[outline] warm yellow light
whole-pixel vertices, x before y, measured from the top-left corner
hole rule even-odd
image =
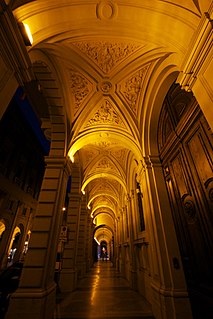
[[[85,195],[85,191],[83,189],[81,190],[83,195]]]
[[[87,206],[87,207],[90,211],[91,207],[88,205]]]
[[[33,39],[29,26],[25,23],[19,23],[19,27],[21,32],[21,34],[23,38],[24,42],[26,46],[31,46],[33,43]]]
[[[27,35],[30,43],[32,46],[33,42],[33,38],[29,27],[27,24],[24,24],[24,25],[26,32]]]
[[[66,207],[64,207],[63,206],[62,211],[66,211]]]
[[[100,245],[100,243],[95,236],[94,238],[98,245]]]
[[[74,156],[70,155],[70,159],[73,164],[74,162]]]

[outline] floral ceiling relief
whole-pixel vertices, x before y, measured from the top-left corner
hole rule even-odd
[[[141,93],[143,85],[144,78],[146,74],[149,67],[150,66],[147,66],[139,70],[128,78],[127,81],[126,81],[122,83],[120,88],[120,92],[125,99],[127,103],[133,112],[136,113],[138,100],[139,96]]]
[[[77,42],[71,43],[75,46],[89,57],[102,71],[106,74],[110,73],[116,65],[128,57],[143,46],[133,43],[116,42],[112,42],[104,41],[106,42],[96,41],[91,41],[89,42]]]
[[[110,184],[109,184],[105,178],[100,178],[98,184],[96,180],[91,181],[91,188],[94,189],[95,189],[94,194],[96,193],[100,193],[104,192],[104,191],[109,193],[112,192],[112,188]]]
[[[116,149],[111,150],[111,154],[120,164],[124,165],[128,154],[128,150],[123,148],[124,149]]]
[[[113,164],[109,161],[110,160],[106,158],[102,158],[101,161],[99,161],[96,167],[98,169],[104,170],[103,169],[108,171],[109,170],[113,170],[115,169],[114,165],[111,165]]]
[[[75,109],[75,114],[76,112],[89,94],[92,90],[92,84],[81,74],[77,71],[73,69],[70,69],[69,72],[70,85],[71,91],[74,97]]]
[[[89,149],[85,149],[84,152],[85,156],[82,156],[81,160],[83,164],[84,167],[87,167],[92,160],[99,155],[99,151],[93,147],[91,146],[93,145],[88,145],[89,147]]]
[[[114,109],[110,101],[108,100],[104,100],[101,106],[94,115],[89,121],[86,126],[103,125],[119,125],[123,127],[124,127],[124,124],[122,120]]]

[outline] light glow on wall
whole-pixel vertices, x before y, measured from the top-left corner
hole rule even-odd
[[[27,46],[32,46],[33,42],[33,38],[29,27],[28,24],[24,23],[19,23],[19,25],[20,31],[24,41],[24,44]]]
[[[100,243],[95,236],[94,238],[98,245],[100,245]]]

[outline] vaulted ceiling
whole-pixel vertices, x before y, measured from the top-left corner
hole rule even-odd
[[[67,130],[67,152],[72,160],[77,156],[83,172],[82,189],[87,192],[88,204],[91,209],[91,215],[96,221],[97,226],[103,225],[102,229],[98,228],[96,235],[99,240],[103,239],[103,228],[105,232],[105,240],[109,241],[115,230],[115,220],[129,191],[128,178],[130,162],[140,163],[144,153],[144,138],[149,138],[144,135],[146,114],[148,106],[148,98],[151,88],[160,80],[160,76],[167,68],[172,67],[177,71],[181,69],[181,64],[194,31],[200,19],[201,1],[185,0],[162,1],[156,0],[102,0],[50,1],[9,1],[17,21],[28,23],[34,39],[33,46],[28,49],[36,77],[43,90],[49,91],[48,95],[55,103],[63,108],[66,120]],[[44,107],[39,110],[44,123],[48,122],[47,116],[48,112]]]

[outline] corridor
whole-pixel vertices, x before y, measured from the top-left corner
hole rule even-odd
[[[77,288],[74,292],[65,294],[59,294],[57,298],[56,307],[54,314],[54,319],[75,319],[80,318],[85,319],[89,318],[94,319],[104,319],[108,318],[112,319],[123,318],[121,319],[129,318],[133,319],[134,318],[153,319],[151,308],[144,298],[130,288],[127,281],[118,273],[109,261],[98,261],[84,279],[81,280]]]

